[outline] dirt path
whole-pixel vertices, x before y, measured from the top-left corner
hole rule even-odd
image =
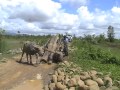
[[[56,65],[54,64],[50,65],[46,64],[41,64],[36,67],[31,65],[17,63],[16,60],[17,60],[21,57],[17,56],[12,60],[8,60],[7,63],[4,63],[0,64],[0,90],[42,90],[43,86],[43,84],[47,84],[49,80],[50,79],[48,74],[53,72]],[[24,58],[23,57],[23,61],[25,61],[26,62]]]

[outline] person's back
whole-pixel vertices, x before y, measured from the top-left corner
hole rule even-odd
[[[69,41],[68,37],[66,36],[65,35],[63,39],[65,43],[68,43]]]
[[[65,56],[68,56],[68,38],[65,36],[63,36],[64,49],[63,50],[65,54]]]

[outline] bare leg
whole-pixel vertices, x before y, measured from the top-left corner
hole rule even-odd
[[[36,54],[35,53],[36,57],[36,64],[38,64],[38,55]]]
[[[52,64],[53,59],[53,55],[55,54],[51,53],[49,56],[48,60],[48,64]]]
[[[29,64],[28,58],[28,54],[26,52],[27,62]]]
[[[32,58],[30,54],[29,57],[30,55],[30,64],[32,64],[32,59],[31,61]]]
[[[22,52],[21,59],[18,61],[21,63],[23,55],[24,55],[24,52]]]

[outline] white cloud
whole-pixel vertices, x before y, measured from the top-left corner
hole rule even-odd
[[[120,8],[118,7],[113,7],[111,10],[113,13],[120,14]]]
[[[50,0],[25,0],[27,1],[23,0],[25,1],[21,0],[23,1],[19,0],[21,1],[17,0],[13,0],[13,2],[16,1],[14,2],[18,2],[13,10],[12,15],[11,13],[10,18],[19,18],[24,19],[24,20],[33,22],[34,21],[45,21],[54,16],[58,11],[61,7],[61,4],[56,2],[54,2]]]
[[[0,27],[5,29],[11,32],[17,32],[18,30],[22,32],[20,33],[33,33],[37,34],[42,33],[63,33],[67,32],[72,33],[78,35],[82,34],[86,34],[86,33],[90,34],[97,33],[95,34],[104,33],[102,32],[106,33],[107,32],[107,28],[110,24],[111,25],[116,28],[115,29],[117,34],[117,36],[120,28],[120,7],[114,7],[109,10],[104,11],[99,9],[100,8],[95,8],[95,10],[91,12],[88,7],[89,6],[80,6],[85,4],[87,4],[88,0],[61,0],[61,2],[71,3],[72,2],[75,6],[75,3],[80,3],[80,5],[78,9],[76,10],[76,14],[72,14],[65,12],[65,10],[63,8],[61,3],[55,2],[51,0],[0,0]]]
[[[51,22],[56,23],[60,25],[72,25],[78,20],[78,16],[73,14],[69,14],[64,12],[59,12],[56,16],[51,19]]]
[[[6,30],[8,31],[6,32],[17,33],[17,31],[20,31],[22,33],[31,33],[40,32],[41,30],[38,26],[33,23],[29,23],[24,21],[20,19],[16,19],[12,20],[3,20],[0,25],[0,27]]]
[[[64,10],[61,9],[61,4],[53,1],[51,0],[3,0],[5,1],[0,0],[0,12],[3,14],[0,16],[7,16],[3,20],[4,17],[0,17],[1,18],[0,21],[2,21],[2,18],[4,23],[4,26],[2,22],[1,25],[1,27],[6,29],[10,26],[9,30],[12,30],[13,28],[13,31],[19,29],[23,31],[21,32],[26,32],[27,30],[31,31],[33,29],[34,32],[36,30],[40,31],[42,27],[42,29],[67,29],[71,28],[73,24],[74,24],[77,19],[77,15],[65,13]],[[36,23],[40,23],[35,26],[33,23]],[[10,20],[10,23],[7,22]],[[22,22],[22,23],[19,22],[23,21]],[[1,9],[2,7],[2,11]],[[23,29],[25,30],[22,30]]]
[[[120,15],[119,10],[120,8],[116,7],[111,8],[111,10],[104,11],[99,9],[95,9],[95,10],[96,11],[92,12],[89,11],[87,6],[80,6],[82,7],[78,8],[77,12],[78,12],[79,21],[78,23],[79,29],[82,29],[83,30],[84,28],[84,32],[86,29],[89,34],[94,33],[98,34],[102,33],[106,33],[107,32],[107,28],[110,24],[111,25],[114,27],[116,28],[114,29],[118,31],[118,27],[120,27],[120,17],[119,17]],[[118,32],[115,31],[117,35]],[[120,34],[120,31],[119,32]]]
[[[88,6],[80,6],[82,7],[78,8],[77,13],[78,11],[78,15],[80,19],[84,19],[82,20],[81,21],[89,22],[92,21],[94,17],[92,13],[90,13],[87,7]]]

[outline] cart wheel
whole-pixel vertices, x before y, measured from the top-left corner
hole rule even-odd
[[[63,56],[62,52],[56,52],[58,53],[54,53],[53,56],[53,60],[55,63],[63,61]]]
[[[59,60],[61,63],[63,60],[63,53],[59,53],[58,61]]]

